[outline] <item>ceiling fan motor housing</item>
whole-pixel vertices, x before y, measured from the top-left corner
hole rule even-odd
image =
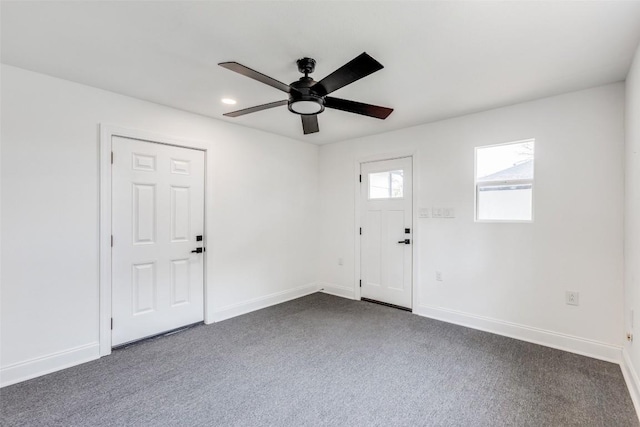
[[[288,104],[288,108],[291,112],[302,115],[314,115],[323,112],[325,108],[324,102],[324,98],[314,93],[310,88],[317,83],[311,78],[306,76],[299,79],[299,80],[290,84],[291,87],[295,89],[290,92]],[[298,60],[299,64],[303,60]],[[311,58],[302,58],[306,60]]]

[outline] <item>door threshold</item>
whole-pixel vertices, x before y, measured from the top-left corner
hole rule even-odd
[[[117,345],[112,347],[112,350],[118,350],[126,348],[130,346],[138,344],[144,342],[149,341],[156,338],[169,336],[192,328],[199,325],[203,325],[205,323],[202,321],[191,324],[173,329],[156,334]]]
[[[411,308],[404,307],[389,303],[379,301],[367,298],[361,297],[361,301],[377,304],[393,308],[398,309],[403,311],[412,312]]]

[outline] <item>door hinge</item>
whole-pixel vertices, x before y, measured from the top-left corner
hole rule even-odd
[[[112,234],[111,236],[111,247],[113,247],[114,243],[114,238]]]
[[[362,182],[362,175],[359,175],[359,182]]]
[[[360,235],[362,235],[362,227],[360,227],[359,232]]]
[[[115,153],[111,152],[111,164],[115,163],[114,162],[114,154]]]
[[[359,286],[362,287],[362,280],[359,281]]]
[[[111,330],[113,330],[113,318],[111,318]]]

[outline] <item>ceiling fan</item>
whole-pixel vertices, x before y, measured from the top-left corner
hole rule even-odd
[[[301,116],[304,135],[319,132],[318,120],[317,115],[323,112],[326,108],[330,108],[363,115],[385,120],[394,109],[327,96],[329,94],[383,68],[381,64],[366,53],[363,53],[318,82],[314,81],[309,75],[315,68],[316,60],[307,57],[297,60],[298,70],[305,75],[289,85],[283,83],[236,62],[223,62],[218,65],[273,87],[289,94],[289,99],[256,106],[224,114],[224,116],[235,117],[280,106],[287,105],[290,111]]]

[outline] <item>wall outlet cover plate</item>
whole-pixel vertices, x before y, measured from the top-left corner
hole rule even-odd
[[[566,304],[578,306],[579,304],[579,292],[575,291],[566,291]]]

